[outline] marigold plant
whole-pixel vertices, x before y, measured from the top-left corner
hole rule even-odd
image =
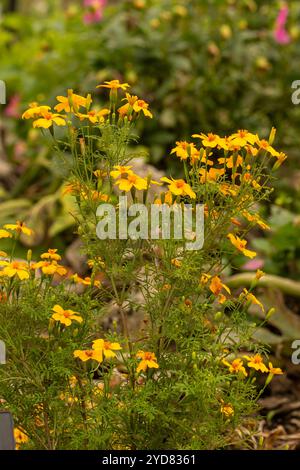
[[[50,134],[66,175],[63,191],[74,199],[76,209],[73,214],[87,264],[80,273],[69,272],[56,248],[51,247],[36,260],[29,250],[26,260],[14,259],[14,250],[20,236],[32,236],[32,229],[22,222],[6,225],[0,229],[0,236],[12,250],[2,254],[1,267],[0,337],[6,343],[8,363],[0,369],[0,393],[3,406],[13,411],[21,448],[42,449],[210,449],[230,447],[235,429],[246,422],[257,408],[257,399],[273,377],[283,372],[269,361],[267,347],[254,340],[254,334],[260,323],[248,315],[249,306],[254,303],[268,319],[268,313],[253,292],[263,272],[258,271],[249,290],[234,292],[226,285],[224,270],[238,252],[252,259],[256,254],[246,236],[253,226],[269,229],[257,211],[258,203],[270,194],[274,172],[285,158],[273,147],[275,129],[266,141],[246,130],[240,130],[227,137],[209,133],[194,134],[191,141],[177,141],[170,158],[178,158],[182,164],[182,179],[174,179],[170,174],[155,182],[150,175],[144,176],[137,174],[133,163],[136,121],[142,118],[153,118],[147,102],[127,92],[129,85],[114,79],[98,86],[101,94],[108,90],[108,103],[100,109],[91,95],[81,96],[70,90],[63,96],[58,96],[54,111],[48,105],[32,103],[22,116]],[[126,197],[129,210],[136,202],[175,210],[188,204],[192,211],[202,204],[204,216],[204,241],[201,249],[187,250],[187,242],[196,239],[193,230],[179,238],[171,231],[169,237],[161,237],[162,221],[157,222],[155,238],[139,223],[136,238],[127,237],[127,230],[134,219],[130,211],[124,225],[118,195]],[[109,204],[118,216],[116,220],[119,235],[114,238],[99,237],[98,224],[104,219],[101,210]]]

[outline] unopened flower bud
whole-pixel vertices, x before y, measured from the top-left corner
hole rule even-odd
[[[266,320],[267,320],[272,316],[275,314],[276,310],[273,306],[272,308],[269,309],[266,315]]]
[[[32,251],[30,248],[27,252],[27,261],[30,263],[32,259]]]
[[[219,311],[215,313],[214,317],[216,321],[220,320],[222,317],[222,313],[223,312]]]
[[[272,145],[274,141],[276,133],[276,129],[273,127],[272,127],[269,138],[269,144]]]

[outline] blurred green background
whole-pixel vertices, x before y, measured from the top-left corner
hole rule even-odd
[[[223,135],[244,127],[266,138],[272,126],[277,128],[275,147],[287,153],[289,158],[280,171],[270,203],[262,207],[262,214],[271,221],[272,230],[266,234],[257,232],[251,243],[259,253],[259,261],[265,271],[300,280],[300,172],[298,163],[300,140],[300,106],[292,103],[292,82],[300,78],[300,1],[288,1],[288,15],[285,28],[288,39],[282,41],[275,35],[279,12],[287,5],[280,1],[230,0],[170,0],[94,1],[94,11],[87,0],[2,1],[0,17],[0,78],[7,84],[7,106],[1,105],[0,144],[0,224],[23,217],[37,232],[32,245],[43,247],[50,244],[65,249],[72,241],[72,199],[60,196],[63,172],[45,138],[19,118],[30,102],[36,101],[53,105],[57,94],[64,94],[68,87],[80,93],[94,92],[101,103],[104,94],[94,87],[104,80],[118,78],[131,84],[133,92],[149,102],[154,115],[154,120],[145,120],[139,124],[140,144],[148,151],[148,162],[175,176],[178,169],[175,158],[167,157],[176,140],[189,139],[192,133],[212,131]]]

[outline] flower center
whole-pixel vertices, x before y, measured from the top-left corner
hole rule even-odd
[[[262,140],[260,143],[260,145],[261,147],[266,149],[269,145],[267,141],[266,140]]]
[[[144,360],[152,360],[152,354],[148,352],[149,353],[146,352],[144,356]]]
[[[128,181],[132,183],[135,183],[137,179],[138,178],[134,175],[129,175],[128,177]]]

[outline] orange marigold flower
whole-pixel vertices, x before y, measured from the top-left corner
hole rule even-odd
[[[86,113],[77,113],[76,115],[81,121],[85,119],[88,119],[92,124],[100,123],[104,122],[106,116],[110,113],[109,109],[104,108],[104,109],[98,111],[94,110],[91,110]]]
[[[247,241],[245,240],[243,240],[236,236],[231,233],[230,232],[227,236],[228,240],[229,239],[233,246],[234,246],[246,256],[250,258],[254,258],[256,256],[256,252],[246,249]]]
[[[200,178],[200,182],[203,183],[210,182],[214,182],[218,180],[219,178],[225,174],[225,169],[223,168],[219,169],[211,168],[207,171],[205,168],[201,168],[199,171]]]
[[[175,180],[174,178],[170,179],[166,177],[162,177],[160,181],[168,183],[168,188],[171,193],[177,196],[188,196],[192,199],[196,199],[196,195],[195,193],[192,189],[189,184],[188,184],[182,179]]]
[[[258,269],[256,272],[255,277],[256,280],[258,280],[264,276],[265,274],[262,270]]]
[[[68,89],[67,94],[67,96],[57,96],[56,98],[59,103],[53,108],[59,113],[62,111],[68,112],[75,111],[77,112],[80,106],[85,107],[87,106],[87,103],[91,104],[92,100],[90,95],[86,98],[77,94],[73,93],[73,89]]]
[[[230,196],[235,196],[238,194],[238,190],[239,190],[238,186],[227,183],[223,183],[219,185],[219,191],[225,196],[232,195]]]
[[[221,303],[223,303],[227,300],[225,295],[221,292],[224,289],[227,293],[231,294],[231,292],[228,286],[221,282],[221,280],[218,276],[214,276],[213,278],[212,276],[211,282],[209,288],[213,294],[214,294],[218,297],[218,301]]]
[[[91,350],[77,350],[73,352],[74,357],[77,357],[84,362],[88,360],[93,359],[100,363],[103,361],[103,356],[106,358],[113,358],[117,356],[115,352],[122,349],[119,343],[114,343],[101,339],[97,340],[93,341],[93,345]]]
[[[171,154],[175,153],[178,158],[179,156],[180,160],[185,160],[190,157],[192,163],[193,163],[200,158],[200,153],[198,149],[196,148],[194,143],[190,143],[185,141],[176,141],[176,146],[171,150]],[[209,160],[207,160],[208,165],[213,163],[213,162]]]
[[[41,269],[44,274],[51,275],[57,274],[61,276],[62,276],[66,275],[67,271],[67,269],[53,260],[49,261],[43,261],[45,260],[32,264],[32,269],[37,269],[41,268]]]
[[[202,140],[202,144],[204,147],[208,147],[213,148],[217,146],[219,144],[220,138],[218,135],[212,133],[208,133],[207,135],[203,133],[199,134],[193,134],[192,137],[195,138],[199,138]]]
[[[202,273],[200,278],[200,282],[202,285],[206,285],[209,280],[209,278],[210,280],[212,276],[208,274],[204,273]]]
[[[218,158],[218,162],[221,164],[225,164],[227,168],[231,169],[234,168],[238,168],[239,166],[243,166],[243,160],[242,156],[238,155],[235,159],[233,155],[229,156],[231,157],[225,158]]]
[[[227,403],[227,404],[223,402],[220,409],[221,413],[227,418],[229,418],[233,416],[234,414],[234,410],[233,406],[229,403]]]
[[[100,169],[96,170],[92,173],[96,176],[96,178],[102,179],[104,178],[108,175],[107,171]]]
[[[128,115],[129,116],[131,115],[133,110],[133,106],[136,101],[138,101],[138,96],[132,95],[131,95],[128,93],[126,93],[126,97],[122,99],[122,101],[125,100],[128,102],[119,108],[118,109],[119,114],[122,116]]]
[[[10,262],[6,261],[0,261],[0,266],[4,266],[3,270],[1,271],[1,275],[7,276],[11,278],[12,277],[16,276],[21,280],[28,279],[29,277],[28,265],[25,262],[15,261]]]
[[[194,146],[195,148],[194,144],[191,144],[185,141],[176,141],[176,146],[172,149],[170,153],[172,154],[175,153],[181,160],[185,160],[189,157],[190,153],[191,146]]]
[[[242,294],[241,292],[240,297],[241,299],[246,298],[247,301],[251,302],[251,304],[255,304],[257,305],[261,308],[262,312],[266,312],[265,311],[263,304],[257,299],[255,295],[251,293],[245,288],[244,287]]]
[[[55,249],[47,249],[49,250],[45,253],[41,254],[41,259],[49,259],[57,261],[59,261],[61,260],[61,256],[56,252],[59,250]]]
[[[220,290],[224,289],[230,294],[231,292],[228,286],[221,282],[221,280],[218,276],[214,276],[211,280],[210,286],[209,287],[211,291],[212,292],[216,295],[217,295],[222,291]]]
[[[67,194],[75,194],[80,192],[81,191],[81,187],[79,183],[77,182],[68,182],[70,183],[66,183],[63,188],[62,193],[63,196]]]
[[[81,278],[78,274],[74,274],[72,277],[72,278],[74,281],[76,283],[88,286],[91,285],[92,282],[90,277]],[[94,286],[99,287],[100,287],[101,284],[99,280],[94,280],[93,283]]]
[[[133,110],[138,113],[138,112],[142,111],[145,116],[148,117],[153,118],[153,114],[148,110],[149,104],[144,101],[144,100],[139,99],[133,103]]]
[[[81,317],[79,313],[69,309],[67,310],[63,309],[60,305],[56,304],[52,309],[54,313],[51,318],[57,321],[66,326],[70,326],[71,325],[73,320],[79,323],[83,323],[83,318]]]
[[[176,267],[181,267],[182,263],[181,261],[176,258],[174,258],[171,260],[171,264],[175,266]]]
[[[227,137],[221,138],[221,136],[218,140],[218,149],[222,149],[226,151],[227,151],[231,148],[232,144],[229,138]]]
[[[173,287],[169,284],[164,284],[162,287],[163,292],[165,290],[169,290]]]
[[[29,109],[26,110],[22,115],[22,119],[26,119],[35,118],[39,116],[43,113],[44,113],[48,112],[51,108],[50,106],[46,106],[42,105],[43,106],[38,105],[38,103],[32,103],[29,105]]]
[[[230,136],[229,135],[229,139],[232,143],[240,146],[243,147],[249,144],[253,145],[256,141],[257,137],[257,135],[251,133],[246,130],[238,130],[238,131]]]
[[[123,99],[128,101],[127,102],[127,103],[119,108],[118,111],[121,116],[125,116],[126,115],[130,116],[134,110],[138,114],[141,110],[145,116],[148,117],[152,118],[153,117],[152,113],[148,110],[149,104],[143,100],[139,99],[137,96],[131,95],[128,93],[126,93],[126,98]]]
[[[75,358],[79,358],[81,361],[85,362],[89,360],[95,360],[100,363],[103,362],[103,354],[101,350],[96,350],[90,349],[92,350],[75,350],[73,354]]]
[[[21,444],[27,443],[29,440],[28,436],[19,428],[14,428],[14,437],[16,444],[16,448],[19,449]]]
[[[116,90],[120,88],[123,90],[125,90],[131,86],[127,83],[120,83],[119,80],[112,80],[110,81],[105,81],[104,84],[101,84],[96,87],[96,88],[105,87],[103,88],[108,88],[112,90]]]
[[[258,214],[252,214],[245,210],[242,213],[243,216],[250,222],[254,222],[258,225],[263,229],[265,230],[267,229],[269,230],[270,228],[261,218]]]
[[[0,239],[3,238],[12,238],[12,234],[6,230],[2,229],[0,229]]]
[[[238,374],[240,372],[246,377],[248,375],[244,366],[243,363],[242,359],[238,358],[236,359],[235,359],[230,363],[224,359],[222,361],[224,365],[228,367],[230,373],[234,373]]]
[[[260,150],[264,150],[271,154],[272,156],[277,157],[279,156],[279,152],[278,152],[270,145],[268,141],[263,139],[261,141],[257,135],[256,138],[255,142],[259,148]]]
[[[149,368],[159,368],[159,367],[155,353],[151,352],[145,352],[141,350],[137,352],[136,357],[141,360],[141,361],[136,369],[138,373],[142,371],[144,372]]]
[[[18,233],[23,233],[29,236],[33,234],[33,230],[27,227],[25,223],[26,222],[18,221],[17,220],[16,224],[6,224],[4,225],[4,229],[12,230],[17,232]]]
[[[285,153],[281,152],[277,155],[275,155],[277,159],[277,160],[274,165],[273,169],[275,170],[278,169],[287,158],[287,155]]]
[[[115,165],[113,168],[115,169],[111,171],[110,174],[114,179],[121,178],[125,178],[129,175],[132,175],[133,173],[132,169],[131,171],[132,166],[125,166]]]
[[[173,196],[170,190],[165,192],[161,193],[160,197],[159,197],[154,200],[154,204],[163,205],[161,204],[166,204],[170,206],[173,204]]]
[[[54,125],[55,124],[58,126],[65,126],[66,124],[65,118],[61,114],[53,113],[49,111],[47,112],[43,112],[41,113],[41,117],[33,121],[33,127],[43,128],[47,129]]]
[[[259,354],[257,354],[251,357],[246,355],[243,357],[249,361],[247,365],[250,368],[252,368],[256,370],[257,371],[262,371],[260,372],[265,373],[269,372],[268,368],[265,365],[262,358]]]
[[[112,342],[102,339],[98,339],[93,341],[93,345],[92,348],[97,351],[101,350],[102,351],[105,358],[112,358],[116,357],[116,352],[114,351],[118,351],[122,349],[122,348],[118,342]]]
[[[38,103],[32,103],[28,106],[30,107],[22,114],[22,119],[28,119],[35,118],[39,116],[43,113],[47,113],[51,108],[50,106],[39,106]]]
[[[269,363],[269,373],[273,375],[282,375],[283,373],[282,369],[280,368],[273,367],[272,363],[270,361]]]
[[[129,174],[127,174],[127,176],[119,179],[114,183],[118,185],[120,190],[123,191],[128,192],[133,188],[137,189],[138,190],[146,190],[148,186],[147,180],[133,173]]]
[[[93,201],[97,201],[108,202],[110,199],[109,195],[106,194],[99,191],[93,190],[88,194],[82,192],[81,195],[83,198],[84,199],[90,199]]]

